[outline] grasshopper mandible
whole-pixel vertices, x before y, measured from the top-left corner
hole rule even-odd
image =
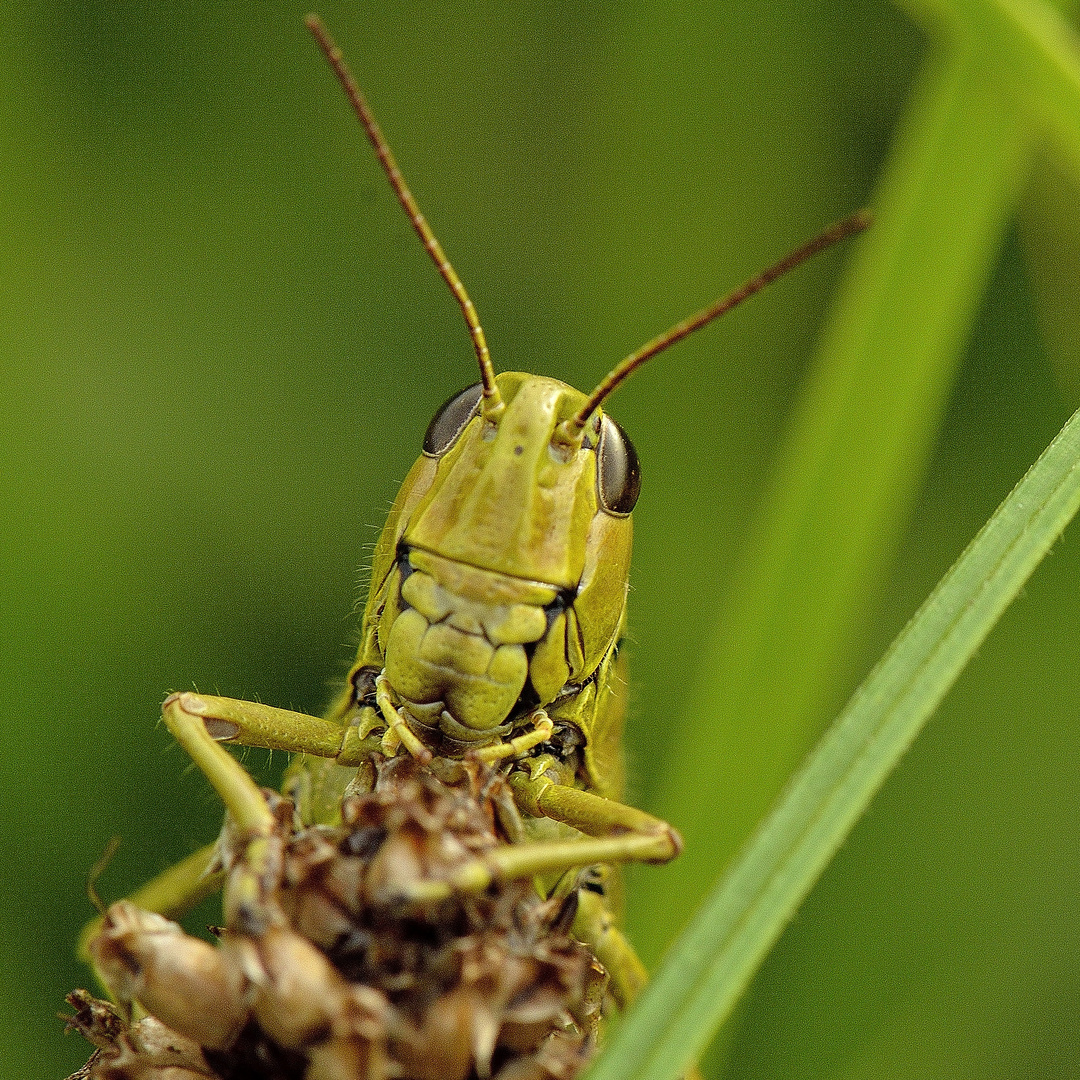
[[[347,93],[398,199],[463,312],[479,364],[480,382],[455,394],[437,411],[424,436],[423,451],[401,486],[376,546],[358,653],[342,693],[323,719],[244,701],[191,693],[172,694],[163,705],[164,722],[219,791],[234,822],[254,836],[249,851],[253,879],[258,877],[258,837],[268,818],[257,791],[220,744],[235,743],[294,752],[283,786],[305,822],[335,822],[344,793],[371,786],[376,757],[406,753],[447,777],[465,758],[495,764],[505,773],[518,813],[511,840],[429,890],[482,890],[496,878],[535,877],[545,890],[592,867],[573,929],[607,968],[616,1002],[624,1008],[645,982],[645,970],[613,921],[604,897],[605,866],[628,861],[665,862],[679,853],[682,840],[669,824],[623,803],[621,748],[626,680],[620,645],[625,629],[633,509],[640,489],[640,467],[631,441],[601,406],[616,387],[646,360],[708,323],[815,253],[867,226],[862,212],[839,222],[745,285],[656,337],[616,366],[589,395],[551,378],[515,372],[495,373],[476,310],[411,194],[365,101],[318,18],[307,23]],[[213,886],[211,845],[146,885],[133,897],[143,908],[176,913]]]

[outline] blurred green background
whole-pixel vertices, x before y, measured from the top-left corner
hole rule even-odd
[[[268,4],[41,3],[0,7],[0,269],[2,672],[0,676],[0,1077],[65,1076],[89,1055],[55,1018],[67,990],[87,983],[71,945],[88,915],[84,878],[114,834],[124,841],[98,888],[112,900],[215,835],[218,804],[155,719],[166,691],[191,687],[317,712],[349,662],[365,555],[438,403],[476,376],[459,313],[401,214],[337,87],[302,28],[303,7]],[[497,366],[549,373],[587,390],[624,353],[868,200],[927,43],[899,10],[875,0],[750,3],[322,4],[426,213],[478,305]],[[710,1068],[741,1077],[1080,1077],[1079,894],[1080,551],[1069,534],[980,654],[783,938]],[[718,615],[846,252],[827,255],[641,372],[610,403],[644,461],[632,580],[632,801],[655,807],[673,725],[694,691],[697,657]],[[1076,202],[1064,177],[1040,157],[1017,225],[1006,236],[895,564],[837,665],[836,706],[1077,404],[1072,307],[1053,301],[1075,276]],[[629,926],[653,963],[729,852],[709,849],[709,827],[738,813],[721,786],[681,826],[695,839],[678,869],[631,874]],[[746,717],[745,738],[758,747],[771,733],[768,717]],[[285,763],[252,751],[247,763],[268,779]],[[767,805],[776,784],[765,775],[754,798]]]

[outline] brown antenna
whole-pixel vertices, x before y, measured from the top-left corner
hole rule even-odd
[[[345,64],[341,51],[329,35],[318,16],[310,13],[304,21],[327,58],[363,126],[393,189],[427,251],[461,307],[478,359],[483,389],[483,416],[494,421],[504,407],[495,380],[495,373],[483,331],[474,306],[463,285],[419,208],[400,171],[389,147],[363,95]]]
[[[807,259],[847,237],[865,229],[872,222],[869,211],[862,210],[837,222],[763,272],[715,303],[682,320],[628,356],[608,374],[594,390],[576,415],[565,423],[564,437],[576,439],[600,403],[639,367],[652,357],[722,315]]]

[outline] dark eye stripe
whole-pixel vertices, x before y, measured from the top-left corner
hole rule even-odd
[[[600,439],[597,454],[597,476],[599,499],[603,508],[610,513],[621,516],[630,515],[639,496],[641,483],[640,464],[636,451],[625,432],[615,421],[605,414],[602,420]]]
[[[477,383],[453,395],[437,410],[428,426],[423,443],[423,454],[432,457],[440,457],[452,447],[477,410],[482,392],[482,385]]]

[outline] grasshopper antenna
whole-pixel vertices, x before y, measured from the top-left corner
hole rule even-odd
[[[482,413],[486,419],[495,421],[504,408],[495,380],[495,373],[486,341],[476,310],[461,281],[419,208],[363,95],[345,63],[342,53],[327,31],[318,15],[309,13],[305,22],[331,66],[363,126],[393,189],[424,246],[461,307],[479,364],[483,391]]]
[[[655,355],[724,314],[778,278],[823,250],[852,235],[863,231],[871,222],[871,213],[865,209],[829,226],[821,233],[740,287],[709,306],[682,320],[628,356],[608,374],[594,390],[576,415],[564,423],[564,436],[570,440],[577,437],[602,401],[639,367]]]

